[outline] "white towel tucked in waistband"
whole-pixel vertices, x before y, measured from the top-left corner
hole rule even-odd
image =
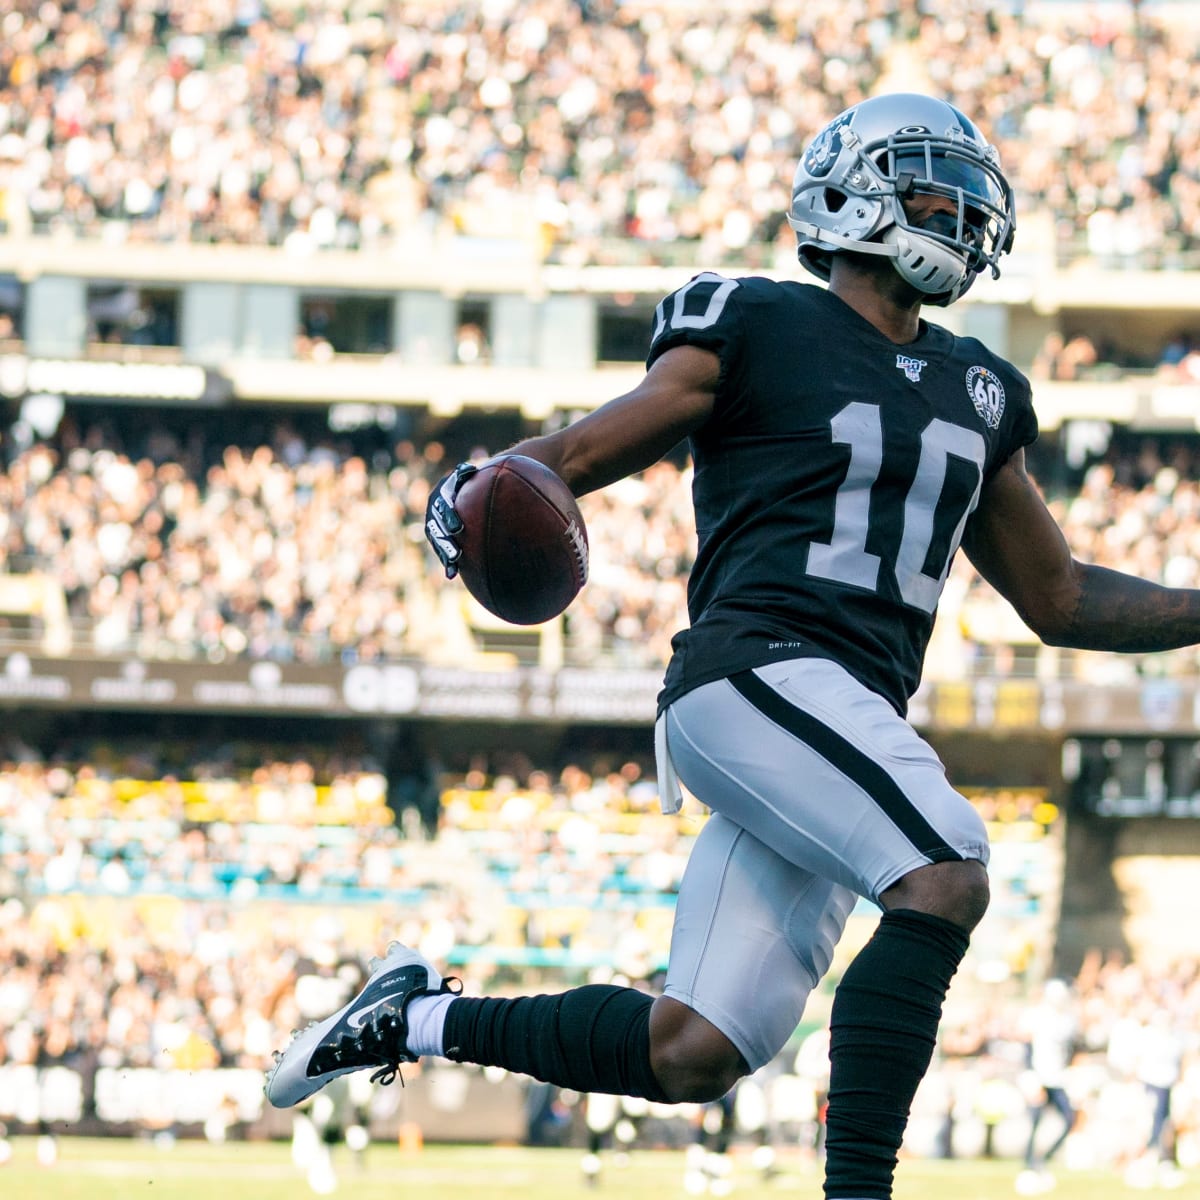
[[[654,743],[661,811],[665,814],[673,814],[681,811],[683,796],[670,754],[667,740],[666,713],[656,719],[654,735]]]

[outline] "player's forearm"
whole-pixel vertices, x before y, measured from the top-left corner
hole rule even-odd
[[[553,434],[526,439],[512,446],[508,452],[524,455],[536,459],[557,473],[577,497],[604,486],[618,478],[624,473],[620,465],[612,466],[596,462],[586,453],[587,443],[577,425]]]
[[[1130,575],[1093,565],[1078,567],[1078,594],[1067,627],[1051,640],[1056,644],[1074,648],[1136,653],[1157,652],[1200,643],[1200,590],[1165,587]]]
[[[571,424],[551,434],[528,439],[511,448],[512,452],[528,455],[554,470],[578,497],[650,467],[706,422],[712,414],[721,364],[716,352],[692,346],[677,346],[660,355],[635,389],[615,398]]]

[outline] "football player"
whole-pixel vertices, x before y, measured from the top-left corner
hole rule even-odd
[[[950,563],[959,548],[1051,645],[1133,652],[1159,651],[1200,641],[1200,592],[1168,588],[1077,561],[1025,470],[1023,448],[1038,435],[1027,379],[984,345],[922,319],[922,307],[955,302],[983,271],[995,276],[1014,236],[1013,196],[994,149],[967,116],[939,99],[911,93],[871,98],[843,112],[810,144],[796,170],[789,215],[803,265],[828,287],[701,273],[658,305],[645,378],[636,388],[561,430],[512,447],[552,467],[579,496],[647,467],[686,437],[692,454],[698,549],[688,588],[690,627],[675,637],[655,730],[664,805],[678,805],[678,779],[712,811],[694,847],[679,894],[664,995],[600,984],[518,999],[462,997],[417,953],[394,946],[356,999],[295,1038],[267,1080],[272,1103],[291,1106],[341,1072],[374,1065],[383,1080],[422,1054],[500,1066],[584,1093],[606,1091],[670,1102],[714,1100],[771,1059],[794,1031],[859,896],[881,907],[878,928],[841,977],[831,1015],[825,1192],[829,1198],[888,1198],[912,1099],[932,1057],[944,996],[988,903],[986,827],[972,805],[948,784],[940,759],[905,719]],[[455,471],[433,493],[426,521],[430,541],[451,576],[458,556]]]

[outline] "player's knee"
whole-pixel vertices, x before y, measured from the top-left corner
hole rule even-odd
[[[975,860],[931,864],[912,871],[885,892],[880,898],[885,909],[906,908],[941,917],[969,931],[975,927],[985,914],[991,897],[986,868]]]
[[[656,1078],[671,1103],[714,1101],[724,1095],[749,1069],[737,1048],[711,1023],[679,1002],[663,997],[656,1001],[651,1014],[651,1064]]]
[[[689,1052],[683,1043],[671,1043],[652,1055],[652,1063],[656,1078],[671,1103],[702,1103],[714,1101],[726,1094],[747,1072],[747,1067],[734,1047],[727,1041],[723,1047],[710,1047],[699,1055]]]

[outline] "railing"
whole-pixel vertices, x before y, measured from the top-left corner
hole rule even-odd
[[[1194,647],[1153,654],[1125,654],[1065,651],[1035,643],[967,640],[954,655],[931,654],[923,678],[932,683],[991,678],[1066,682],[1076,680],[1127,685],[1167,678],[1193,678],[1200,674],[1200,657]],[[269,656],[214,650],[196,642],[134,634],[118,643],[96,644],[94,622],[82,618],[73,622],[67,632],[49,639],[43,629],[0,628],[0,672],[12,655],[39,655],[62,660],[203,663],[221,664],[261,661],[294,662],[316,665],[352,664],[358,661],[355,651],[323,637],[297,633],[282,652]],[[561,667],[610,671],[658,669],[666,664],[649,652],[610,634],[579,636],[564,635],[561,641]],[[480,646],[476,655],[459,663],[464,670],[508,669],[513,666],[544,666],[537,638],[531,638],[526,646],[499,655]],[[420,651],[408,647],[403,654],[386,655],[371,662],[420,660]]]
[[[631,272],[615,290],[659,292],[655,271],[796,271],[794,243],[786,238],[729,249],[693,240],[654,240],[612,236],[588,241],[585,252],[574,242],[545,247],[536,236],[478,237],[456,233],[447,224],[432,235],[411,233],[367,249],[328,248],[300,256],[277,245],[143,242],[115,243],[100,236],[50,236],[36,228],[23,235],[6,234],[0,225],[0,274],[27,280],[43,275],[66,274],[90,279],[175,287],[186,281],[232,281],[288,284],[314,288],[378,290],[442,287],[450,280],[457,293],[516,292],[539,293],[556,278],[583,276],[583,291],[589,273]],[[1016,250],[1005,262],[1004,275],[1045,274],[1085,267],[1116,272],[1176,273],[1200,268],[1200,251],[1168,241],[1129,253],[1099,254],[1084,231],[1061,231],[1056,215],[1044,209],[1022,212]],[[641,287],[636,272],[647,273]]]
[[[1200,249],[1192,249],[1166,244],[1148,247],[1129,253],[1098,253],[1084,232],[1075,232],[1066,236],[1058,236],[1055,248],[1055,261],[1058,268],[1068,269],[1079,264],[1088,264],[1100,269],[1114,272],[1145,271],[1175,272],[1200,270]]]

